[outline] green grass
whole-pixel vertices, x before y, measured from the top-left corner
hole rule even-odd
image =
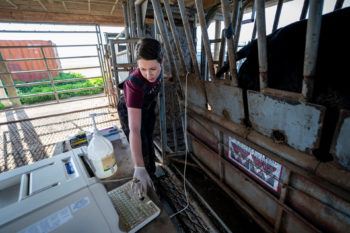
[[[57,91],[65,90],[69,90],[81,88],[98,87],[97,89],[89,90],[84,90],[72,92],[60,93],[58,95],[60,99],[65,99],[76,96],[82,96],[98,94],[103,92],[103,82],[102,77],[92,79],[75,81],[60,83],[54,83]],[[33,104],[48,101],[55,100],[54,94],[49,94],[41,96],[24,97],[22,96],[33,94],[46,93],[53,92],[53,88],[52,88],[51,84],[41,84],[37,85],[28,87],[17,87],[17,91],[19,96],[20,96],[20,100],[22,104]],[[56,80],[60,80],[73,79],[84,78],[84,76],[78,73],[59,73],[61,74],[53,79]],[[25,82],[19,81],[15,81],[16,84],[24,83]],[[47,79],[40,81],[49,81]]]
[[[0,101],[0,110],[6,109],[5,108],[5,107]]]

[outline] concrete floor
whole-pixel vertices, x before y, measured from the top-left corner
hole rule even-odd
[[[32,163],[39,160],[53,156],[55,149],[56,143],[66,140],[70,136],[82,131],[86,131],[92,129],[92,121],[88,114],[95,113],[100,113],[101,115],[96,117],[97,128],[106,128],[115,125],[120,126],[116,109],[108,106],[108,99],[102,95],[95,98],[39,107],[7,111],[0,113],[0,173],[21,166]]]

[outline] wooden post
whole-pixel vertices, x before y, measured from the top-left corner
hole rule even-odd
[[[44,63],[45,63],[46,70],[48,71],[48,74],[51,86],[53,90],[53,93],[55,97],[57,103],[59,103],[59,98],[56,87],[55,86],[53,78],[51,73],[50,68],[48,64],[47,60],[43,47],[40,47],[40,49]]]
[[[12,105],[11,101],[8,99],[4,99],[9,97],[7,95],[6,93],[5,88],[5,86],[4,88],[1,80],[1,76],[0,78],[0,103],[4,105],[6,107],[11,107]]]
[[[14,86],[14,82],[10,73],[5,62],[3,60],[1,53],[0,54],[0,73],[7,73],[5,74],[1,74],[0,77],[0,82],[1,82],[6,86],[6,90],[8,94],[8,98],[9,97],[13,99],[5,100],[1,100],[1,104],[2,103],[6,106],[12,106],[12,105],[16,106],[20,106],[21,104],[20,99],[16,97],[18,97],[16,89]],[[6,95],[5,88],[0,87],[0,99],[3,95],[6,99]]]

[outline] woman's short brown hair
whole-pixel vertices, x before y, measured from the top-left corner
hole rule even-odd
[[[156,60],[160,63],[162,63],[163,57],[163,53],[161,45],[159,41],[155,39],[151,38],[142,38],[144,39],[140,39],[136,45],[136,60],[142,59],[149,60]]]

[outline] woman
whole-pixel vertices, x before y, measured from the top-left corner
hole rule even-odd
[[[122,86],[124,93],[120,98],[118,105],[118,112],[122,127],[129,140],[132,158],[134,166],[134,181],[133,189],[140,195],[147,192],[147,187],[154,187],[150,176],[154,176],[155,168],[155,154],[153,144],[153,132],[156,118],[155,111],[157,96],[160,89],[162,74],[161,75],[163,55],[161,45],[157,40],[149,38],[144,38],[139,41],[136,46],[136,58],[138,68],[130,74],[130,76],[123,82]]]

